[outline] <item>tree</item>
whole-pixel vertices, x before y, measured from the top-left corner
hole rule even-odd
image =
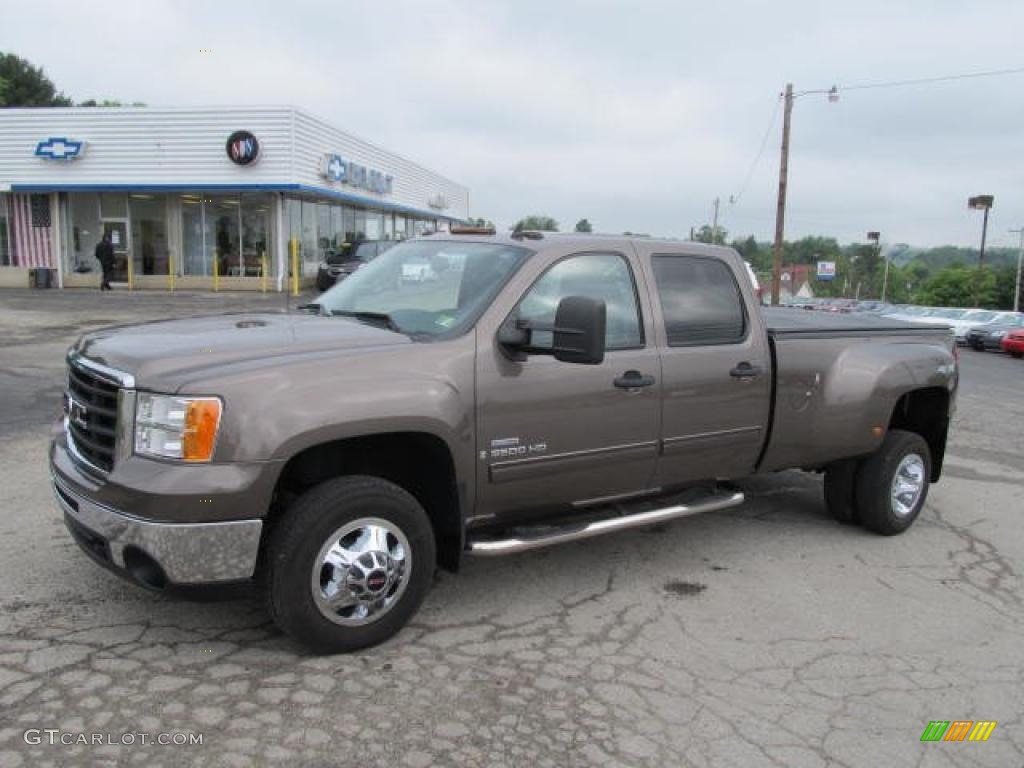
[[[714,232],[711,225],[705,224],[696,232],[694,238],[697,242],[724,245],[727,237],[727,230],[719,225]]]
[[[32,66],[28,61],[13,54],[0,52],[0,107],[39,107],[72,106],[71,100],[58,90],[40,68]]]
[[[559,226],[557,221],[550,216],[535,214],[524,217],[517,222],[513,227],[513,231],[520,232],[525,230],[532,231],[546,231],[555,232],[559,231]]]
[[[931,276],[914,297],[918,303],[933,306],[974,307],[976,284],[979,288],[980,307],[994,307],[998,305],[997,283],[995,270],[986,266],[979,277],[977,268],[957,264],[943,269]]]
[[[105,99],[99,102],[95,99],[91,99],[80,102],[75,106],[86,107],[120,107],[124,106],[139,107],[143,107],[148,106],[143,102],[131,102],[130,104],[126,104],[118,100],[113,100]]]
[[[579,233],[592,233],[593,229],[591,223],[585,218],[578,220],[575,226],[575,231]]]

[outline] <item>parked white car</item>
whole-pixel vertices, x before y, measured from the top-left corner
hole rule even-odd
[[[991,310],[978,310],[969,310],[953,324],[954,333],[958,344],[965,345],[967,332],[971,329],[1009,320],[1017,316],[1016,312],[1003,312]]]

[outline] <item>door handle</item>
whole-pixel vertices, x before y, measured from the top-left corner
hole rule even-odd
[[[634,370],[629,370],[620,376],[614,379],[614,386],[623,389],[632,389],[651,386],[655,383],[655,376],[642,374],[638,371]]]
[[[762,372],[762,367],[753,365],[745,361],[738,364],[729,371],[731,377],[739,379],[744,379],[753,378],[759,376]]]

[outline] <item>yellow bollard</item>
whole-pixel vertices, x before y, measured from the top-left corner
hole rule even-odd
[[[219,292],[219,260],[216,251],[214,251],[213,258],[213,288],[214,292]]]
[[[168,282],[169,292],[174,292],[175,288],[175,281],[174,283],[175,274],[173,254],[169,252],[168,255]]]
[[[266,255],[265,251],[261,251],[261,292],[266,294],[267,288],[267,268]]]
[[[292,296],[299,296],[299,274],[298,270],[299,262],[298,258],[299,254],[299,244],[297,238],[290,239],[291,264],[292,282]]]
[[[129,291],[133,291],[133,260],[132,256],[129,252],[126,257],[128,287]]]

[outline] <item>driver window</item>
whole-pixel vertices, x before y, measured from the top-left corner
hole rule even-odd
[[[635,287],[629,265],[621,255],[609,253],[589,253],[570,257],[556,263],[538,279],[519,304],[519,318],[535,324],[553,324],[559,300],[568,296],[584,296],[605,301],[607,314],[606,347],[609,351],[643,347],[643,337]],[[551,331],[533,331],[531,341],[532,347],[549,348],[553,343]]]

